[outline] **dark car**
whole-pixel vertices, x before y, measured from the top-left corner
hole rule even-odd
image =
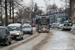
[[[2,26],[0,26],[0,45],[2,43],[7,45],[10,44],[11,44],[11,37],[10,33],[6,27]]]

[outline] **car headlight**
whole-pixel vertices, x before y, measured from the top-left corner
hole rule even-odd
[[[19,35],[19,33],[16,34]]]

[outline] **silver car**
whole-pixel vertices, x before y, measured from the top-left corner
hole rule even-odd
[[[64,23],[62,27],[62,30],[71,30],[71,24],[69,23]]]
[[[31,34],[32,36],[33,33],[32,28],[30,24],[25,24],[22,26],[23,34]]]
[[[12,40],[13,39],[21,39],[19,40],[23,39],[23,33],[21,24],[17,23],[13,23],[15,24],[10,24],[9,23],[8,28],[10,32]]]

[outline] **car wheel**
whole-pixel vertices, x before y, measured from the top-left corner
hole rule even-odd
[[[9,44],[8,40],[7,42],[4,42],[5,46],[8,46]]]
[[[23,36],[25,34],[23,31]]]
[[[11,41],[8,43],[11,44]]]
[[[49,33],[49,31],[46,32]]]
[[[19,40],[22,40],[22,38],[21,36]]]
[[[22,35],[21,40],[23,40],[23,36]]]
[[[33,33],[30,33],[31,36]]]
[[[39,33],[41,33],[40,31]]]
[[[68,30],[71,31],[71,29]]]

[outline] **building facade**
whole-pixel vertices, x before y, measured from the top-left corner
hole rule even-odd
[[[63,23],[66,19],[67,21],[68,16],[68,12],[54,12],[56,13],[51,13],[48,15],[50,18],[50,22],[51,24],[57,22],[55,23],[59,22],[57,23]]]
[[[75,23],[75,0],[70,0],[70,14],[72,23]]]

